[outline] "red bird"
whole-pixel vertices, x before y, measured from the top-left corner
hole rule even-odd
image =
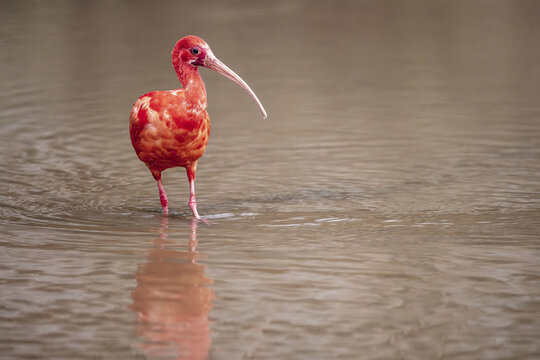
[[[161,172],[167,169],[180,166],[186,169],[190,187],[189,205],[195,217],[199,220],[194,185],[198,159],[204,154],[210,131],[210,121],[207,111],[207,96],[204,84],[198,70],[199,65],[211,69],[227,77],[242,87],[256,101],[265,119],[267,114],[257,97],[247,84],[235,73],[214,56],[208,44],[197,36],[186,36],[177,42],[171,54],[173,65],[183,89],[150,92],[138,98],[130,113],[130,135],[132,144],[139,159],[147,165],[157,183],[163,212],[168,214],[168,202],[161,178]]]

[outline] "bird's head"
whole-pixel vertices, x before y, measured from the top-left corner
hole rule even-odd
[[[171,54],[174,68],[178,73],[182,66],[188,66],[196,68],[200,66],[211,69],[225,76],[233,81],[243,88],[255,101],[259,107],[265,119],[267,116],[265,109],[255,94],[243,79],[218,59],[214,55],[209,46],[204,40],[196,36],[190,35],[179,40],[176,44]]]

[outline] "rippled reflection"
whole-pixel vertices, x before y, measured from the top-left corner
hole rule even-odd
[[[209,313],[213,306],[214,292],[207,286],[213,281],[204,275],[206,266],[197,263],[200,254],[196,251],[197,241],[196,237],[197,225],[195,219],[191,224],[191,233],[187,251],[176,250],[178,242],[167,237],[168,217],[162,217],[158,238],[151,240],[156,246],[149,250],[146,261],[138,266],[136,277],[137,285],[131,296],[133,302],[130,307],[137,315],[138,323],[135,330],[140,338],[136,345],[148,356],[152,356],[182,359],[206,359],[211,343]]]

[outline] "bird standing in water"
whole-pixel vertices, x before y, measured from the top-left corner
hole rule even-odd
[[[161,172],[167,169],[180,166],[186,169],[190,190],[189,205],[195,218],[199,219],[194,186],[198,159],[204,154],[210,131],[210,121],[207,111],[207,97],[205,87],[198,70],[199,65],[211,69],[227,77],[242,87],[256,102],[265,118],[266,112],[254,92],[240,77],[215,57],[207,43],[197,36],[186,36],[177,42],[171,54],[174,68],[183,87],[182,89],[150,92],[138,98],[133,107],[130,116],[130,135],[132,144],[140,160],[146,164],[157,183],[163,212],[168,215],[168,200],[161,179]]]

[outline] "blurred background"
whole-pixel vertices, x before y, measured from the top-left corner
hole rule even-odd
[[[415,359],[521,359],[539,357],[540,164],[540,3],[531,0],[413,1],[382,0],[315,2],[314,1],[0,1],[0,358],[315,359],[392,358]],[[137,97],[149,91],[180,88],[169,54],[178,39],[190,33],[204,38],[218,57],[248,82],[266,108],[269,118],[263,121],[255,104],[236,84],[212,71],[200,69],[207,88],[212,131],[207,151],[198,164],[197,189],[199,212],[214,224],[194,223],[187,205],[189,189],[182,167],[163,173],[171,215],[163,217],[154,179],[132,150],[128,129],[129,112]]]

